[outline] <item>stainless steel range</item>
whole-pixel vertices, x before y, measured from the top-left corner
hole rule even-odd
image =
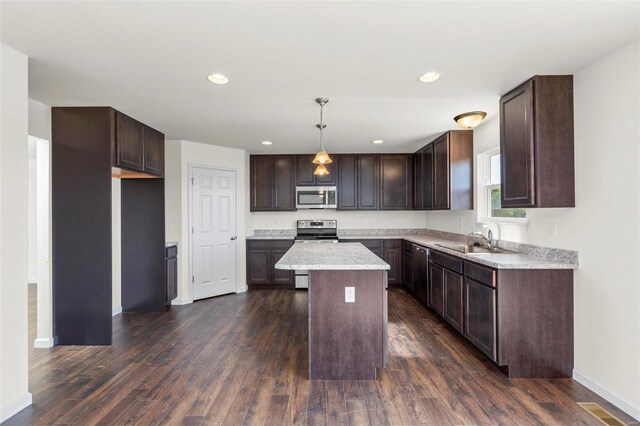
[[[315,220],[297,220],[297,234],[295,238],[295,243],[338,243],[337,228],[337,220],[327,220],[317,219]],[[295,270],[295,288],[308,288],[308,270]]]

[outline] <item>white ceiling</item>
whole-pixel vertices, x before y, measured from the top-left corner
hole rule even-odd
[[[326,148],[331,152],[411,152],[432,137],[455,126],[451,118],[461,112],[480,109],[495,117],[499,95],[535,74],[572,73],[640,36],[640,2],[533,2],[227,2],[1,2],[1,41],[30,56],[30,97],[53,106],[110,105],[162,131],[171,139],[183,139],[246,149],[252,153],[313,152],[318,146],[319,107],[313,101],[319,95],[331,99],[325,110]],[[432,84],[417,83],[417,76],[432,69],[441,72],[443,78]],[[209,83],[205,77],[212,72],[226,73],[231,82],[223,87]],[[260,145],[262,139],[275,142],[270,148]],[[371,145],[372,139],[385,139],[384,145]]]

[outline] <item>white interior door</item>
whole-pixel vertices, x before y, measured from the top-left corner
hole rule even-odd
[[[237,270],[236,202],[236,176],[234,171],[229,171],[209,168],[193,167],[191,171],[192,197],[191,233],[192,283],[192,292],[193,300],[236,292]]]

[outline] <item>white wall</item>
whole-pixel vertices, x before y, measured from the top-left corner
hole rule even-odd
[[[192,141],[166,141],[165,154],[165,206],[166,237],[167,241],[177,241],[179,245],[178,278],[178,296],[174,303],[179,304],[191,302],[189,271],[189,180],[189,164],[218,167],[236,170],[237,200],[237,217],[238,291],[246,291],[246,255],[245,251],[246,217],[244,213],[248,208],[245,203],[246,197],[246,156],[245,151],[237,149],[216,146],[193,142]]]
[[[116,178],[112,178],[112,314],[115,315],[122,312],[121,299],[121,211],[121,180]]]
[[[559,209],[531,209],[527,211],[528,227],[503,230],[503,239],[579,251],[580,269],[575,272],[574,298],[575,304],[575,377],[602,394],[636,417],[640,419],[640,40],[574,73],[574,82],[576,207]],[[428,213],[427,227],[456,232],[460,230],[459,220],[466,233],[476,219],[475,212],[454,213]],[[476,152],[482,152],[499,145],[498,119],[478,127],[475,133]]]
[[[27,213],[28,229],[28,283],[37,283],[37,162],[35,153],[36,149],[36,142],[33,138],[29,138],[28,143],[29,147],[28,170],[28,176],[27,180],[28,192],[27,196],[28,200],[28,209]]]
[[[23,408],[31,404],[31,395],[28,391],[28,348],[27,267],[28,263],[27,248],[28,231],[27,214],[27,185],[28,91],[28,57],[4,44],[0,44],[0,343],[0,421],[4,420]]]
[[[328,211],[316,210],[300,210],[293,212],[255,212],[251,213],[252,228],[248,230],[250,235],[255,229],[295,229],[297,219],[337,219],[339,229],[357,229],[388,228],[392,229],[405,228],[424,228],[426,224],[425,212],[415,211],[341,211],[332,210]]]
[[[36,229],[37,239],[37,314],[37,332],[33,347],[40,348],[47,348],[53,346],[52,315],[52,302],[51,235],[51,145],[48,140],[36,139],[37,162],[36,181],[36,207],[37,225]]]
[[[51,141],[51,107],[47,105],[32,99],[28,99],[29,121],[29,135],[32,136],[49,141]]]

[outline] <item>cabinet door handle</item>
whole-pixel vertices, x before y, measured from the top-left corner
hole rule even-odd
[[[233,236],[230,238],[232,241],[237,239],[237,236]]]

